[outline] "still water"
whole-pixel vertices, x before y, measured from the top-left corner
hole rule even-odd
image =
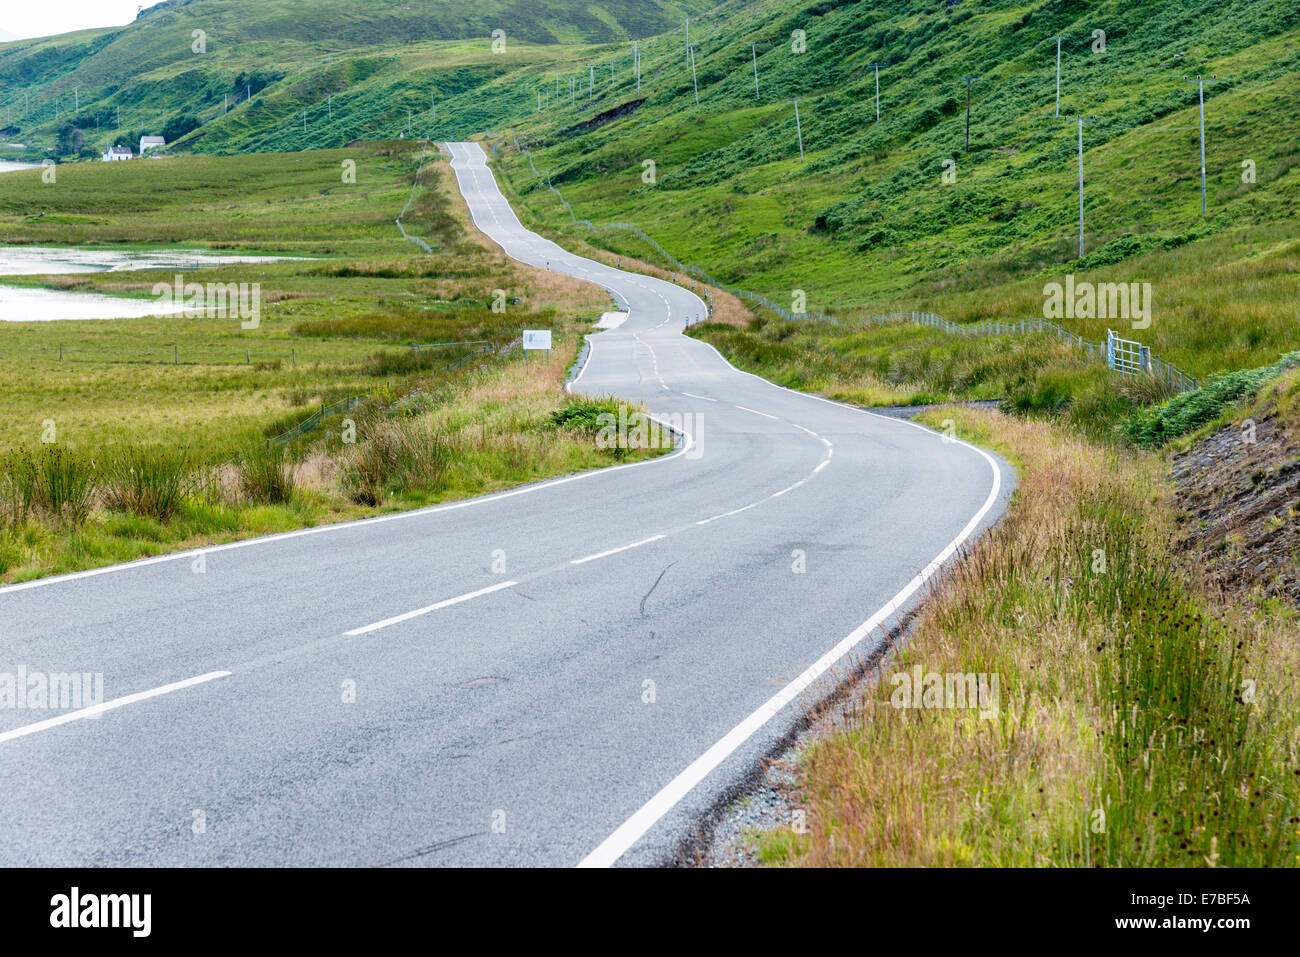
[[[145,250],[131,251],[99,248],[43,247],[0,247],[0,276],[121,272],[137,270],[162,270],[182,272],[235,263],[261,263],[281,261],[294,257],[224,256],[198,250]],[[184,304],[142,299],[127,299],[91,293],[70,292],[43,288],[27,288],[4,285],[0,279],[0,321],[11,322],[130,318],[171,314],[184,311]]]

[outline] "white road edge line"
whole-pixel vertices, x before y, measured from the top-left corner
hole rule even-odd
[[[23,737],[79,720],[93,718],[112,710],[208,682],[230,676],[230,671],[216,671],[142,692],[136,693],[64,714],[42,721],[0,733],[0,743]]]
[[[978,447],[962,442],[985,458],[993,473],[992,487],[983,505],[951,543],[881,609],[837,644],[821,658],[746,718],[674,778],[576,866],[585,868],[610,867],[708,775],[772,718],[899,609],[971,536],[996,502],[1001,488],[1001,472],[995,460]]]
[[[346,632],[345,637],[355,637],[367,634],[468,601],[517,585],[518,581],[508,581],[449,599],[359,628]]]
[[[663,539],[665,535],[659,534],[633,543],[575,560],[571,560],[570,564],[577,565],[583,564],[603,558],[607,557]]]

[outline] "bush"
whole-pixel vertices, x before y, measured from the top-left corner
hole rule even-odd
[[[1255,394],[1263,385],[1300,364],[1300,352],[1290,352],[1272,365],[1251,370],[1241,370],[1214,377],[1203,388],[1178,394],[1168,401],[1136,413],[1119,426],[1120,430],[1137,445],[1148,448],[1156,447],[1189,432],[1219,416],[1228,405]]]
[[[599,420],[600,416],[608,414],[618,417],[620,408],[626,406],[625,402],[612,396],[606,396],[599,399],[578,398],[569,400],[567,404],[551,413],[552,424],[571,431],[595,434],[604,426]]]

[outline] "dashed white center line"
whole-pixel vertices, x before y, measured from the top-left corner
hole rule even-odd
[[[739,410],[761,416],[768,419],[776,420],[777,416],[772,415],[753,409],[739,405],[735,405],[734,407]]]
[[[230,676],[230,671],[216,671],[142,692],[129,695],[67,713],[42,721],[0,733],[0,743],[31,735],[61,725],[88,718],[95,718],[109,711],[215,680]]]
[[[646,539],[579,559],[571,560],[570,564],[577,565],[583,564],[616,554],[660,540],[665,537],[662,533]]]
[[[345,633],[346,637],[355,637],[370,633],[458,604],[517,585],[518,581],[507,581],[469,593],[445,600],[441,602],[359,628]]]
[[[683,392],[682,395],[715,403],[719,400],[712,398],[687,392]]]

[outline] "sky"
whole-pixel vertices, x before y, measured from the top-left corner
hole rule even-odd
[[[0,40],[46,36],[94,27],[126,25],[134,19],[140,6],[151,7],[162,0],[42,0],[24,3],[17,0],[5,0],[4,9],[0,16]]]

